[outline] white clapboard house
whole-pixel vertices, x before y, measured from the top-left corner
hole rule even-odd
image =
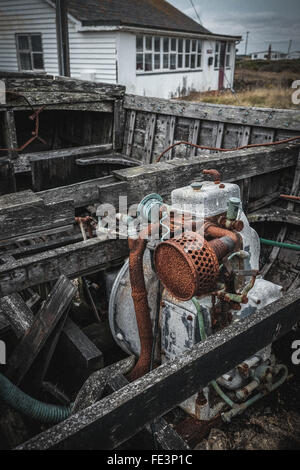
[[[216,90],[233,86],[236,45],[242,38],[212,33],[164,0],[68,0],[71,77],[125,85],[128,93],[166,98],[188,95],[192,91]],[[41,72],[58,75],[58,64],[55,11],[55,0],[0,0],[0,70],[10,71]]]

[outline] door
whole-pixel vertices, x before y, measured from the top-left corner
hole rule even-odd
[[[219,87],[218,85],[219,90],[222,90],[224,87],[225,66],[226,54],[226,42],[222,41],[220,44],[220,48],[219,67]]]

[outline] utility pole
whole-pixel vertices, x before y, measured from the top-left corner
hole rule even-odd
[[[245,50],[245,56],[247,55],[248,47],[248,43],[249,33],[251,32],[247,31],[246,34]]]
[[[58,53],[59,73],[60,75],[70,77],[70,70],[69,47],[68,19],[67,12],[67,0],[56,0],[56,22],[57,44]]]
[[[289,55],[291,51],[292,44],[292,40],[290,40],[289,43],[288,51],[287,54]]]
[[[272,56],[272,46],[270,43],[268,51],[268,60],[271,60]]]

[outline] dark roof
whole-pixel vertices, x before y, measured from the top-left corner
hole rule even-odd
[[[212,34],[205,28],[164,0],[68,0],[69,13],[77,19],[81,21],[84,26],[101,25],[121,25],[169,30],[206,34]]]

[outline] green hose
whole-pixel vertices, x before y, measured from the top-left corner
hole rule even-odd
[[[71,411],[71,407],[67,406],[59,406],[43,403],[27,395],[0,373],[0,400],[2,400],[14,409],[27,416],[44,423],[56,424],[64,420],[70,416]]]
[[[274,241],[266,239],[260,238],[260,242],[263,244],[267,245],[272,246],[289,249],[291,250],[300,251],[300,245],[286,243],[282,242]]]

